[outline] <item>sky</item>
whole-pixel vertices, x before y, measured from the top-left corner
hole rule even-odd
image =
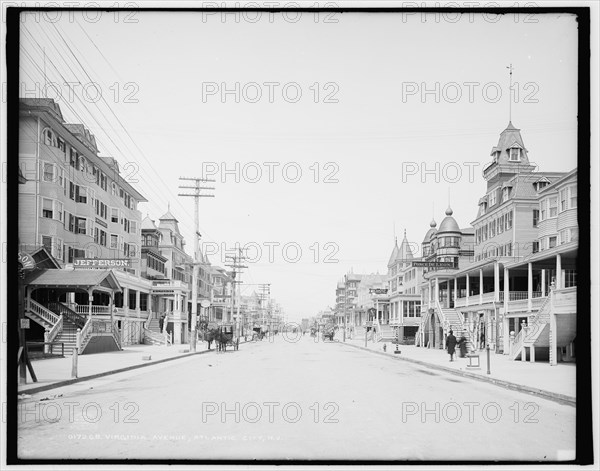
[[[245,16],[174,12],[101,13],[96,16],[63,12],[61,16],[26,17],[22,23],[21,54],[22,95],[45,91],[59,103],[67,122],[83,122],[96,137],[102,155],[116,157],[130,182],[149,200],[138,208],[156,220],[170,208],[179,221],[190,254],[193,247],[193,199],[178,196],[179,177],[212,177],[215,197],[200,199],[201,244],[213,264],[225,266],[225,253],[237,244],[247,248],[244,295],[250,293],[258,283],[271,283],[271,294],[281,305],[290,321],[311,316],[335,303],[335,286],[345,273],[385,273],[395,238],[407,237],[418,248],[433,216],[439,225],[449,204],[460,227],[468,227],[476,217],[477,201],[487,191],[481,172],[509,119],[521,131],[530,159],[543,171],[568,171],[576,167],[577,95],[577,22],[570,15],[407,15],[399,13],[267,14]],[[513,66],[513,101],[509,107],[509,64]]]

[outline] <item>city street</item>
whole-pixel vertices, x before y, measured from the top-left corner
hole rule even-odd
[[[565,460],[574,458],[575,436],[575,408],[524,394],[359,350],[336,342],[325,342],[306,336],[294,342],[294,334],[288,334],[288,342],[280,334],[273,340],[240,345],[240,351],[218,354],[213,352],[39,393],[19,402],[19,423],[18,446],[20,458],[95,459],[218,459],[471,460]]]

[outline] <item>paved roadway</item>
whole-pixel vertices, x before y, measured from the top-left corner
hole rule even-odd
[[[19,456],[23,458],[268,459],[468,460],[473,459],[514,460],[560,460],[573,458],[575,442],[575,408],[405,362],[387,358],[337,343],[314,342],[308,335],[297,342],[284,341],[280,334],[273,343],[266,341],[243,345],[238,352],[209,353],[37,394],[19,403],[20,419],[18,439]]]

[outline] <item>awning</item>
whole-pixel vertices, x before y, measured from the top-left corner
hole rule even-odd
[[[38,288],[77,289],[88,290],[92,288],[108,291],[123,291],[117,279],[112,270],[84,269],[43,269],[34,271],[27,276],[24,283],[27,286]]]

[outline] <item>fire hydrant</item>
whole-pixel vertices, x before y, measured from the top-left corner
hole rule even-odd
[[[387,349],[387,345],[385,342],[383,345],[383,350],[385,353]]]

